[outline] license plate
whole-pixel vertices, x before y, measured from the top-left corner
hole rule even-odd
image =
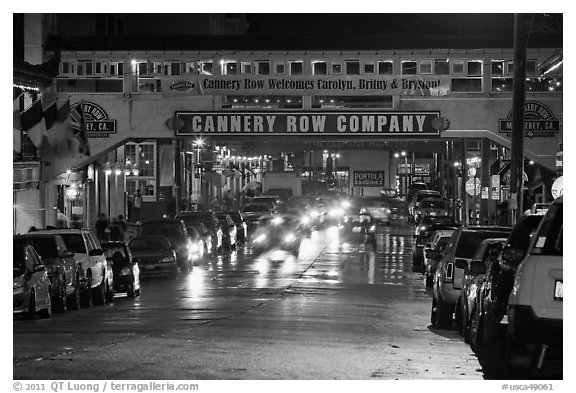
[[[557,281],[555,282],[554,295],[554,300],[563,300],[563,281]]]
[[[360,233],[361,231],[361,227],[353,227],[352,230],[353,233]]]

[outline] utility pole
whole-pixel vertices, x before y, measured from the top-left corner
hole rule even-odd
[[[515,224],[518,213],[523,211],[522,200],[523,202],[523,183],[524,161],[523,157],[524,143],[524,114],[525,88],[526,46],[527,42],[526,30],[528,14],[515,14],[514,23],[514,70],[513,89],[512,124],[511,153],[510,178],[510,204],[512,212],[512,218],[511,223]]]

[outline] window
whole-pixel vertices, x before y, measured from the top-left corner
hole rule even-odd
[[[536,65],[536,60],[527,60],[526,65],[526,74],[529,75],[536,75],[536,70],[537,72]]]
[[[111,62],[109,63],[110,71],[110,76],[118,76],[122,77],[124,73],[123,66],[123,62]]]
[[[346,74],[349,75],[359,75],[360,73],[360,64],[359,60],[347,60],[345,61],[346,69]]]
[[[476,61],[468,61],[467,64],[468,72],[467,70],[468,76],[481,76],[482,74],[482,61],[478,60],[474,60]]]
[[[186,73],[191,74],[198,74],[199,72],[198,66],[196,61],[188,61],[184,63],[185,71]]]
[[[145,60],[144,62],[138,62],[137,65],[138,75],[141,76],[148,76],[149,74],[149,69],[148,64]]]
[[[63,61],[61,64],[61,75],[64,76],[71,75],[75,75],[75,62],[73,61]]]
[[[331,67],[331,73],[334,74],[342,74],[342,63],[340,62],[332,62]]]
[[[391,61],[378,61],[378,74],[383,75],[389,75],[393,74],[393,62]]]
[[[204,75],[212,75],[213,71],[213,62],[211,61],[204,61],[200,63],[201,65],[201,73]]]
[[[501,60],[492,60],[492,65],[491,70],[492,76],[503,76],[504,74],[504,64],[505,62]]]
[[[364,74],[374,74],[375,72],[375,66],[374,62],[364,63]]]
[[[268,61],[258,61],[256,62],[257,66],[257,73],[260,75],[266,75],[270,74],[270,62]]]
[[[112,79],[108,78],[91,78],[75,79],[64,78],[56,80],[56,88],[59,93],[123,93],[123,80],[116,78]]]
[[[80,76],[93,76],[94,72],[93,71],[93,61],[91,60],[78,60],[77,63],[77,75]]]
[[[413,75],[417,73],[417,65],[416,61],[402,61],[401,67],[402,69],[402,75]]]
[[[421,60],[419,61],[420,65],[420,74],[431,74],[432,72],[432,60]]]
[[[125,158],[127,164],[137,167],[140,171],[138,176],[126,176],[126,190],[130,195],[134,195],[139,188],[143,196],[143,201],[155,201],[156,193],[156,142],[143,142],[141,143],[127,143],[124,148]]]
[[[278,74],[284,74],[285,72],[285,67],[284,63],[275,63],[275,73]]]
[[[167,75],[181,75],[181,65],[179,61],[168,61],[164,63],[164,74]],[[210,65],[213,63],[209,63]]]
[[[439,75],[449,75],[449,60],[447,59],[437,59],[435,60],[434,69],[434,74]]]
[[[326,75],[327,73],[327,66],[326,62],[322,61],[313,61],[312,64],[312,74],[315,75]]]
[[[301,61],[290,61],[289,63],[290,71],[290,75],[302,75],[303,73],[303,62]]]
[[[451,91],[456,93],[457,92],[463,93],[468,92],[482,92],[482,80],[479,78],[453,78],[451,82]]]
[[[253,73],[252,68],[252,63],[250,62],[241,62],[241,70],[242,74],[251,74]]]
[[[234,60],[222,60],[221,64],[222,66],[222,70],[221,68],[222,75],[236,75],[238,72],[237,62]]]
[[[464,60],[452,60],[451,64],[452,68],[452,74],[455,75],[461,75],[465,73],[464,66]]]
[[[108,74],[108,63],[105,61],[95,61],[94,66],[95,66],[94,70],[94,74],[98,76],[107,76]]]

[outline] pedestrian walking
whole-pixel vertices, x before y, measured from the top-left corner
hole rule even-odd
[[[140,189],[137,189],[134,197],[133,208],[133,222],[138,222],[140,219],[140,215],[143,201]]]

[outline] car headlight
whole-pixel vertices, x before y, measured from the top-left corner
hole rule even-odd
[[[307,216],[305,216],[301,218],[301,223],[304,224],[308,224],[310,220],[311,219]]]
[[[170,256],[169,257],[165,257],[159,260],[161,261],[158,262],[163,263],[173,263],[175,261],[174,257]]]
[[[290,233],[291,234],[286,235],[284,239],[287,243],[293,242],[296,238],[294,234]]]
[[[282,224],[283,220],[281,217],[276,217],[272,219],[272,223],[276,225],[278,225]]]
[[[266,235],[265,234],[261,234],[255,238],[254,241],[255,243],[259,243],[265,240],[266,239]]]
[[[345,208],[347,208],[351,206],[351,203],[347,201],[343,201],[342,203],[342,207]]]
[[[16,289],[24,287],[25,280],[23,275],[16,277],[13,280],[13,289]]]
[[[200,248],[198,243],[190,243],[189,247],[189,251],[193,252],[197,252],[201,249]]]
[[[375,232],[376,228],[375,224],[374,226],[373,224],[369,229],[370,232]]]
[[[132,269],[131,268],[126,266],[127,267],[122,268],[120,272],[120,276],[126,276],[131,274],[132,273]]]
[[[311,210],[309,214],[312,217],[318,217],[320,216],[320,212],[316,210]]]

